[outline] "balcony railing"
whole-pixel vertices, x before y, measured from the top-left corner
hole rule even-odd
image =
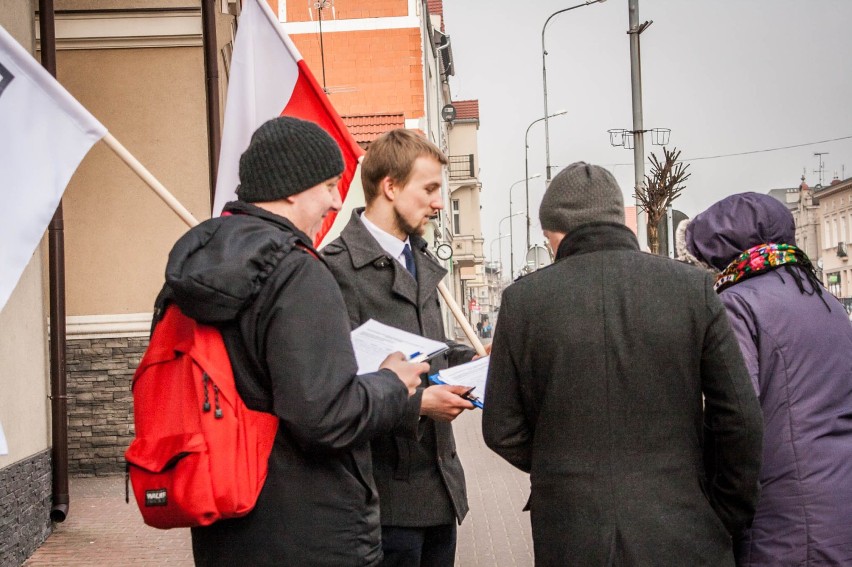
[[[474,164],[474,154],[467,154],[465,155],[453,155],[449,156],[449,178],[452,180],[469,179],[475,177]]]

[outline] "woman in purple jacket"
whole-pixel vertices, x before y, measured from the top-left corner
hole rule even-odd
[[[687,249],[696,259],[720,270],[716,285],[738,339],[762,408],[765,427],[760,499],[751,529],[735,545],[738,565],[799,566],[852,565],[852,327],[842,305],[819,284],[808,256],[795,246],[795,221],[785,205],[767,195],[746,192],[723,199],[688,223],[685,236]]]

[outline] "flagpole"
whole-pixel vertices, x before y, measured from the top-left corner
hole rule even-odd
[[[438,285],[438,290],[450,310],[462,328],[466,336],[476,351],[478,355],[483,356],[487,354],[481,342],[462,311],[452,296],[450,292],[442,281]]]
[[[199,222],[156,178],[108,131],[102,140],[115,152],[117,156],[129,166],[145,183],[149,185],[160,198],[190,227],[197,226]]]

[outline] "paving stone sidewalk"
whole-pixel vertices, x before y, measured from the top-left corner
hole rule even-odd
[[[124,503],[124,477],[71,478],[71,507],[66,522],[56,525],[53,533],[44,544],[24,565],[28,567],[47,566],[102,566],[149,565],[192,566],[192,556],[188,530],[158,530],[145,526],[131,495],[131,504]],[[533,565],[531,532],[528,513],[521,512],[529,491],[528,477],[511,467],[485,447],[481,433],[481,411],[464,412],[455,422],[457,449],[465,467],[471,511],[460,528],[456,566],[461,567],[524,567]]]

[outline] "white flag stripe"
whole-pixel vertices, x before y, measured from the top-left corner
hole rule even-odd
[[[292,94],[299,76],[297,63],[301,56],[275,21],[270,8],[261,0],[248,0],[245,4],[240,17],[230,70],[220,158],[218,169],[213,216],[219,216],[225,203],[236,199],[236,189],[239,183],[239,158],[248,146],[252,134],[261,124],[281,114]]]
[[[316,249],[321,249],[326,245],[338,237],[350,220],[353,212],[357,208],[365,207],[366,205],[361,178],[361,160],[359,160],[359,164],[349,188],[346,199],[343,202],[341,210],[338,213],[332,225]]]
[[[0,26],[0,101],[0,200],[4,208],[4,219],[0,226],[0,311],[7,301],[43,235],[75,170],[92,145],[106,134],[106,129],[90,114]]]
[[[265,0],[254,0],[269,23],[276,32],[284,44],[287,50],[297,62],[302,60],[302,56],[298,49],[287,34],[269,5]]]

